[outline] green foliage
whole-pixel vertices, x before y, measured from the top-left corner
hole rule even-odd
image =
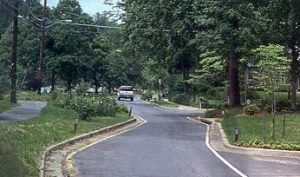
[[[214,110],[209,110],[205,112],[204,117],[207,118],[219,118],[223,117],[222,112],[222,110],[218,109],[212,109]]]
[[[144,100],[150,101],[151,100],[154,93],[150,90],[146,90],[142,93],[142,97],[140,97]]]
[[[50,103],[42,111],[40,115],[36,118],[28,121],[14,122],[9,122],[4,124],[0,123],[0,157],[1,155],[0,162],[1,162],[0,169],[0,177],[37,177],[39,172],[38,167],[38,158],[41,152],[47,147],[73,137],[109,126],[122,122],[128,119],[128,114],[121,113],[117,113],[115,117],[93,117],[86,121],[80,121],[79,126],[76,133],[74,133],[74,120],[77,116],[75,111],[64,109],[57,107]]]
[[[247,115],[254,115],[260,112],[261,111],[259,107],[257,105],[253,104],[249,105],[248,105],[243,108],[243,112]]]
[[[279,45],[270,45],[268,46],[261,46],[258,48],[254,50],[254,51],[259,59],[259,61],[257,65],[258,69],[259,87],[263,88],[266,92],[271,93],[269,94],[274,93],[277,89],[278,85],[276,81],[278,79],[278,75],[281,74],[287,74],[288,70],[287,69],[289,65],[289,60],[284,55],[283,51],[283,47]]]
[[[299,150],[300,141],[299,136],[295,136],[295,132],[298,132],[300,124],[299,114],[279,114],[275,117],[277,122],[275,125],[275,140],[272,139],[272,115],[268,114],[261,114],[253,116],[249,116],[244,114],[240,114],[240,112],[226,111],[231,113],[231,115],[227,117],[222,121],[222,125],[225,132],[228,138],[230,143],[234,144],[234,132],[235,128],[238,128],[240,133],[239,140],[236,145],[261,148],[276,149]],[[285,126],[285,136],[283,139],[283,128],[284,116],[286,117]]]
[[[89,84],[82,81],[77,87],[76,90],[77,95],[80,96],[84,96],[86,93],[89,87]]]
[[[279,84],[277,87],[276,91],[279,92],[289,92],[290,90],[290,84]]]
[[[80,96],[76,96],[74,97],[70,95],[66,95],[66,96],[59,97],[56,99],[54,103],[58,106],[64,108],[71,109],[77,112],[79,116],[80,119],[85,120],[86,120],[91,117],[96,116],[115,116],[119,111],[123,112],[127,110],[122,106],[117,104],[114,99],[106,95],[99,95],[94,97]]]

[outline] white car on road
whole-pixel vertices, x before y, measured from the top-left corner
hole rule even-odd
[[[130,99],[132,101],[134,100],[134,96],[133,89],[131,86],[121,86],[118,91],[118,100],[121,100],[121,98]]]

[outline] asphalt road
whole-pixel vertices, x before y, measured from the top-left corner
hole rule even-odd
[[[133,107],[133,113],[144,118],[149,122],[138,128],[126,133],[95,145],[79,153],[75,157],[75,165],[78,169],[82,177],[234,177],[238,175],[221,161],[207,148],[205,143],[206,131],[206,126],[187,119],[185,118],[201,114],[200,112],[190,111],[182,111],[171,109],[166,109],[153,105],[147,104],[140,102],[134,102],[129,104]]]
[[[20,106],[18,106],[1,114],[0,115],[0,122],[3,121],[21,121],[31,119],[38,116],[40,112],[47,104],[46,102],[34,101],[19,101]]]

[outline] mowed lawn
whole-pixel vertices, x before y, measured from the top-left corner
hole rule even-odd
[[[239,140],[235,144],[244,146],[255,147],[270,148],[279,149],[300,150],[300,114],[286,114],[288,115],[280,114],[276,115],[275,122],[275,140],[272,139],[272,128],[273,130],[272,121],[272,115],[268,114],[253,116],[249,116],[242,114],[235,114],[237,115],[232,115],[225,118],[222,123],[224,130],[227,135],[230,142],[234,144],[234,131],[237,127],[239,130]],[[284,117],[286,118],[284,124]]]
[[[43,109],[40,115],[36,118],[28,121],[20,122],[0,123],[0,175],[1,177],[12,176],[16,177],[20,176],[25,177],[23,176],[33,177],[38,176],[38,158],[42,150],[50,145],[78,135],[118,123],[127,120],[129,116],[125,113],[119,114],[114,118],[108,117],[93,117],[86,121],[80,121],[78,130],[76,134],[74,132],[74,121],[77,116],[74,111],[62,109],[49,104],[46,108]]]

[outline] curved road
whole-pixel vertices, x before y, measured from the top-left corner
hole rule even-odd
[[[148,123],[131,131],[98,144],[87,149],[79,153],[75,156],[75,165],[78,169],[82,177],[201,177],[234,177],[238,175],[217,158],[206,146],[205,142],[206,134],[206,126],[186,119],[187,115],[191,117],[201,114],[200,112],[190,111],[181,111],[173,109],[166,109],[153,105],[137,101],[129,104],[133,107],[133,113],[144,118]]]

